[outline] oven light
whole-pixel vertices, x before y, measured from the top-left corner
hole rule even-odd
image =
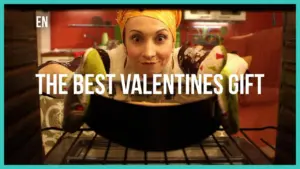
[[[197,25],[192,27],[196,28],[220,28],[224,26],[221,25]]]

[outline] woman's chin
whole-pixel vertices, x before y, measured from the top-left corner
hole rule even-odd
[[[160,64],[156,63],[158,64],[149,64],[143,65],[143,64],[139,66],[139,70],[141,70],[138,72],[142,72],[139,74],[146,74],[148,78],[149,77],[153,77],[153,74],[160,74],[162,71],[163,70]]]
[[[142,74],[144,74],[148,77],[146,78],[153,78],[154,74],[161,74],[161,72],[159,71],[154,71],[152,72],[146,72]]]
[[[161,74],[162,70],[154,69],[147,69],[149,70],[144,71],[146,70],[139,71],[137,71],[141,73],[139,73],[141,76],[146,75],[147,77],[148,78],[152,78],[154,74]]]

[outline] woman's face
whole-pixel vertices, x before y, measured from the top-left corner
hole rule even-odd
[[[156,19],[151,18],[143,16],[138,16],[140,17],[135,17],[128,20],[125,27],[125,44],[128,56],[128,60],[133,64],[135,71],[140,74],[146,74],[151,77],[154,73],[162,73],[162,70],[169,60],[174,47],[173,38],[171,33],[166,25],[162,22]]]

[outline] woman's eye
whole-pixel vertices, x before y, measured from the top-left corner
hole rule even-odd
[[[157,37],[157,41],[160,43],[165,41],[167,38],[167,36],[163,35],[158,35]]]
[[[133,42],[137,43],[141,41],[141,37],[136,35],[135,35],[131,37],[132,41],[135,41]]]
[[[140,40],[140,38],[139,37],[135,37],[132,39],[136,42],[139,42]]]

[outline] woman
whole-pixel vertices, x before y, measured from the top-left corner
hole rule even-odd
[[[112,50],[104,50],[91,48],[86,51],[76,72],[82,74],[116,74],[115,80],[120,80],[120,74],[128,75],[129,74],[145,74],[151,78],[153,74],[221,74],[227,77],[231,74],[244,74],[248,67],[247,62],[238,56],[233,54],[227,54],[224,46],[217,46],[210,50],[203,48],[203,46],[175,48],[176,36],[176,30],[180,23],[182,14],[180,10],[122,10],[117,12],[117,21],[120,27],[123,38],[123,44]],[[73,85],[71,82],[68,88],[69,93],[65,99],[64,118],[63,127],[66,131],[75,132],[83,123],[84,111],[88,105],[88,95],[76,96],[72,95]],[[234,133],[238,131],[237,100],[236,95],[228,95],[224,92],[218,96],[220,106],[224,114],[224,121],[223,125],[229,133]],[[40,72],[56,74],[63,71],[68,74],[72,74],[73,71],[64,69],[68,66],[56,63],[41,67]],[[175,100],[180,103],[184,103],[196,100],[206,99],[214,95],[176,95]],[[128,100],[128,96],[123,95],[119,87],[117,87],[114,99],[123,100]],[[156,96],[150,97],[143,97],[139,99],[143,101],[158,102],[162,100]],[[55,65],[63,67],[62,69],[49,70]],[[221,81],[222,85],[226,85],[228,80]],[[65,81],[70,81],[72,76],[69,77]],[[229,104],[228,99],[232,101]]]

